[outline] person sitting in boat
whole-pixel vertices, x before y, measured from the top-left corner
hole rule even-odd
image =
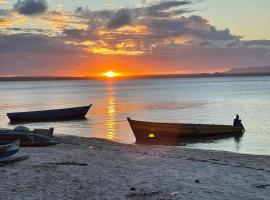
[[[237,127],[241,127],[244,128],[243,123],[242,125],[241,119],[240,119],[238,114],[237,114],[235,119],[234,120],[233,126]]]

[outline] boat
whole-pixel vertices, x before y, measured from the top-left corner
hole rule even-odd
[[[161,142],[165,144],[174,144],[178,143],[179,139],[184,139],[188,138],[190,139],[194,138],[195,139],[205,137],[229,136],[227,137],[233,136],[242,135],[244,131],[244,127],[242,126],[223,125],[205,124],[198,124],[176,123],[165,123],[149,122],[133,120],[129,118],[127,118],[128,121],[136,139],[136,143],[159,143]]]
[[[45,110],[39,111],[19,112],[7,113],[8,118],[9,118],[11,123],[26,122],[33,122],[52,121],[57,121],[68,120],[81,119],[85,118],[86,115],[92,105],[91,103],[91,105],[79,107],[67,108],[63,109]]]
[[[18,140],[11,142],[0,142],[0,161],[15,154],[19,151],[19,147],[20,141]]]
[[[53,132],[52,134],[53,129],[48,129],[45,131],[46,129],[36,129],[33,131],[28,130],[27,128],[23,129],[22,127],[18,127],[12,130],[8,129],[0,129],[0,142],[9,141],[20,140],[20,146],[24,147],[35,146],[46,146],[55,145],[60,143],[61,142],[56,139],[56,141],[52,136]],[[39,133],[38,130],[42,130]]]

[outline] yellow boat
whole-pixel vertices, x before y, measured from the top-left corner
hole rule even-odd
[[[198,124],[176,123],[165,123],[149,122],[133,120],[129,118],[127,118],[131,128],[135,136],[137,143],[144,143],[155,142],[159,141],[166,143],[176,143],[179,138],[198,138],[203,137],[230,136],[239,135],[244,132],[244,128],[242,124],[238,126],[226,125],[202,124]]]

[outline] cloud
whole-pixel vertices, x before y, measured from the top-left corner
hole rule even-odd
[[[253,48],[260,48],[269,49],[270,51],[270,40],[251,40],[249,41],[243,41],[242,44],[244,47]]]
[[[206,40],[202,41],[199,43],[199,45],[204,46],[211,46],[214,44],[210,41]]]
[[[161,11],[166,10],[177,7],[190,4],[192,2],[190,1],[169,1],[165,2],[161,2],[158,4],[151,6],[148,7],[147,10],[156,12],[157,11]]]
[[[61,10],[50,10],[43,15],[36,16],[30,20],[36,20],[40,26],[30,27],[21,25],[4,28],[0,33],[0,72],[16,73],[25,74],[29,73],[33,75],[52,74],[50,75],[71,73],[78,75],[89,75],[105,70],[113,65],[118,70],[122,72],[141,73],[171,73],[180,71],[191,72],[205,72],[224,71],[229,68],[240,66],[248,66],[270,65],[269,52],[270,40],[257,40],[243,41],[241,37],[232,33],[229,29],[218,29],[209,19],[193,14],[189,7],[193,1],[154,1],[157,3],[138,7],[93,11],[79,6],[73,13]],[[10,11],[0,10],[0,25],[4,15],[6,22],[12,18]],[[17,1],[21,4],[26,5],[25,1]],[[24,14],[33,15],[44,12],[35,12],[35,14]],[[34,1],[38,3],[47,1]]]
[[[115,10],[110,10],[92,11],[86,8],[78,7],[75,12],[85,20],[88,20],[88,29],[84,30],[64,30],[63,32],[68,39],[78,42],[78,40],[84,40],[93,41],[89,47],[89,51],[103,53],[120,53],[118,52],[134,54],[134,52],[155,53],[155,50],[165,48],[171,46],[175,46],[182,47],[183,45],[198,44],[203,44],[202,41],[209,41],[207,46],[211,46],[210,43],[216,46],[221,46],[228,45],[234,41],[239,41],[241,37],[231,34],[229,30],[230,29],[218,30],[215,26],[211,25],[210,21],[202,17],[194,15],[186,16],[182,15],[193,12],[183,6],[189,6],[192,2],[190,1],[169,1],[165,2],[161,2],[154,5],[140,7]]]
[[[4,32],[6,28],[7,28],[21,21],[23,17],[17,15],[13,10],[5,9],[0,9],[0,28],[1,26],[0,32]]]
[[[113,66],[113,70],[119,71],[125,74],[129,73],[133,74],[150,73],[172,73],[184,71],[190,73],[195,73],[225,71],[230,68],[242,66],[268,66],[270,62],[270,57],[263,57],[266,51],[262,50],[243,48],[206,48],[202,47],[182,48],[169,46],[157,50],[154,54],[122,55],[97,54],[84,51],[84,47],[70,44],[65,44],[61,38],[55,38],[51,37],[19,34],[19,35],[7,37],[0,36],[0,75],[10,74],[25,75],[58,75],[89,76],[97,74],[112,68]]]
[[[0,53],[26,52],[29,54],[59,54],[74,53],[83,52],[82,48],[78,45],[74,46],[66,44],[66,42],[59,37],[51,37],[44,34],[30,34],[22,33],[20,34],[0,34]]]
[[[184,13],[192,12],[189,10],[180,8],[183,6],[191,4],[191,1],[169,1],[167,2],[161,2],[154,5],[135,8],[128,8],[116,10],[110,10],[92,11],[87,8],[80,7],[76,8],[75,12],[85,18],[89,19],[89,25],[93,27],[105,27],[111,29],[121,28],[123,26],[132,24],[132,22],[138,22],[138,19],[147,18],[151,17],[152,18],[163,18],[174,17]]]
[[[264,55],[264,57],[269,58],[270,58],[270,52],[266,52]]]
[[[44,34],[29,34],[21,33],[19,34],[0,34],[0,76],[9,74],[26,75],[52,75],[57,73],[60,75],[62,74],[58,71],[70,71],[70,69],[76,70],[77,69],[72,67],[79,64],[85,62],[84,56],[86,58],[89,54],[83,50],[81,46],[69,44],[65,44],[67,43],[59,37],[51,37]]]
[[[87,28],[87,24],[85,22],[81,21],[80,20],[76,14],[68,12],[64,12],[63,10],[60,10],[56,11],[49,11],[45,14],[47,15],[42,15],[35,18],[49,25],[53,25],[54,26],[56,31],[61,31],[65,29],[77,28],[78,29],[85,29]]]
[[[14,10],[18,12],[19,14],[26,15],[30,15],[28,16],[34,15],[38,15],[43,13],[47,11],[48,7],[48,4],[46,0],[18,0],[17,3],[14,4]]]
[[[14,20],[12,18],[11,20],[11,15],[9,10],[5,9],[0,9],[0,26],[1,28],[5,28],[11,25],[12,25]]]
[[[108,28],[112,29],[116,29],[121,27],[125,25],[130,25],[131,23],[131,15],[130,17],[129,13],[127,9],[121,9],[117,11],[112,18],[108,24]]]
[[[11,14],[10,15],[10,10],[4,9],[0,9],[0,17],[5,16],[10,16]]]

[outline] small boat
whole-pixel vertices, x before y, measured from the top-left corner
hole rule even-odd
[[[0,142],[0,161],[5,158],[9,157],[15,154],[19,151],[19,147],[20,141],[18,140],[11,142]]]
[[[224,136],[234,136],[243,134],[244,130],[243,126],[220,125],[206,124],[198,124],[176,123],[162,123],[152,122],[138,121],[127,118],[131,128],[135,136],[137,143],[152,143],[150,142],[156,143],[163,142],[167,144],[175,144],[182,138],[194,138]]]
[[[86,106],[69,108],[61,109],[47,110],[37,111],[23,112],[7,113],[8,118],[9,118],[11,123],[22,122],[33,122],[52,121],[57,121],[68,120],[81,119],[85,118],[86,115],[92,105],[92,104],[88,106]]]
[[[25,128],[26,129],[22,129],[22,127],[19,127],[12,130],[6,129],[0,129],[0,142],[7,141],[21,140],[20,141],[20,146],[26,147],[33,146],[47,146],[59,144],[60,142],[54,139],[52,136],[53,129],[36,129],[33,131],[31,131]],[[41,130],[41,132],[38,131]]]

